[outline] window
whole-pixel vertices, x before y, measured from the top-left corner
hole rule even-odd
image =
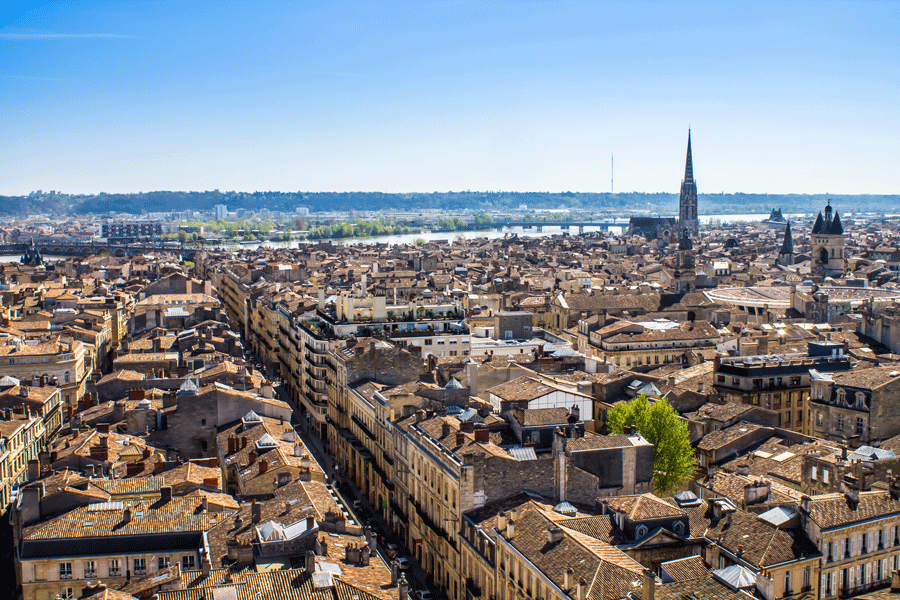
[[[118,559],[111,559],[109,562],[109,577],[116,577],[121,576],[120,563]]]
[[[635,529],[635,533],[638,538],[641,538],[648,534],[648,528],[644,525],[640,525]]]
[[[788,595],[792,594],[791,581],[791,572],[786,570],[784,580],[784,595]]]
[[[169,557],[165,557],[161,556],[159,557],[158,558],[158,565],[157,570],[161,570],[165,569],[169,567]]]
[[[816,414],[816,425],[820,427],[823,425],[823,414],[821,411],[817,411]]]
[[[844,428],[844,417],[842,414],[838,414],[837,419],[837,429],[839,430],[843,430]]]
[[[140,575],[146,573],[146,558],[135,558],[133,561],[133,571],[135,575]]]
[[[823,469],[822,476],[823,483],[828,484],[829,482],[829,471]]]
[[[817,467],[812,465],[811,470],[811,474],[810,476],[813,481],[817,480]]]
[[[205,427],[207,423],[207,420],[205,419],[201,419],[201,423],[200,423],[202,427]]]
[[[856,401],[857,407],[862,408],[866,408],[865,395],[863,392],[857,392],[856,395]]]
[[[69,587],[66,587],[61,589],[59,597],[66,599],[70,599],[75,597],[73,588]]]
[[[72,567],[71,562],[59,563],[59,580],[65,580],[72,579]]]
[[[86,579],[96,577],[96,569],[94,561],[85,561],[84,566],[84,578]]]
[[[838,403],[842,405],[846,403],[846,394],[845,390],[841,389],[837,389],[837,399]]]
[[[195,555],[185,555],[182,559],[182,569],[195,569]]]
[[[856,421],[856,434],[861,436],[862,434],[863,436],[864,424],[864,420],[862,417],[858,417]]]

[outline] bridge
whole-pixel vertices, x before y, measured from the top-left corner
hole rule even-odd
[[[467,223],[472,230],[501,230],[505,228],[520,227],[524,229],[534,229],[540,232],[545,228],[556,228],[563,230],[577,227],[579,234],[583,234],[586,227],[595,227],[604,231],[611,227],[620,227],[627,228],[629,224],[629,219],[612,220],[508,220],[496,220],[490,223],[483,224]],[[440,231],[435,229],[431,231]]]
[[[51,243],[35,243],[36,248],[41,252],[42,256],[84,257],[103,254],[123,258],[151,252],[170,252],[180,254],[183,260],[193,260],[198,249],[191,247],[184,248],[176,247],[167,247],[150,244],[119,244],[69,243],[53,242]],[[8,256],[13,255],[22,256],[31,243],[7,243],[0,245],[0,255]]]

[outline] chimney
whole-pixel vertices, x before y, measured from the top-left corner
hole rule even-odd
[[[166,466],[165,462],[160,461],[154,464],[154,468],[153,470],[154,474],[157,474],[162,472],[165,471]]]
[[[207,556],[203,556],[201,560],[201,573],[204,578],[209,577],[211,570],[211,564],[209,559]]]
[[[497,514],[496,521],[496,529],[501,532],[505,531],[507,524],[507,516],[505,512],[502,511]]]
[[[305,568],[308,573],[315,573],[315,554],[312,550],[308,550],[305,554]]]
[[[123,514],[123,523],[130,523],[132,519],[132,510],[130,506],[124,509]]]
[[[246,436],[242,436],[241,438],[241,442],[240,447],[242,449],[246,447],[248,443],[248,440]]]
[[[425,411],[420,409],[415,412],[415,422],[418,423],[426,419],[426,415]]]
[[[584,578],[580,578],[577,584],[576,592],[576,596],[577,600],[586,600],[587,584],[586,580]]]
[[[653,571],[649,569],[645,569],[643,572],[643,579],[642,600],[655,600],[656,577]]]
[[[470,358],[469,361],[466,365],[465,369],[466,375],[467,385],[469,389],[469,395],[476,395],[478,391],[478,365]]]
[[[303,454],[303,448],[300,444],[296,444],[293,448],[293,456],[296,457],[301,457]]]
[[[851,510],[855,511],[859,502],[859,487],[856,478],[848,474],[844,478],[841,484],[841,489],[845,496],[848,505]]]
[[[445,420],[442,420],[441,439],[443,439],[450,435],[451,431],[451,427],[449,423]]]
[[[490,439],[490,431],[487,429],[479,429],[474,431],[475,441],[479,443],[488,443]]]
[[[203,478],[203,486],[217,490],[219,489],[219,477],[212,477],[208,478]]]
[[[398,584],[398,596],[399,600],[409,600],[409,584],[406,578],[405,573],[401,573],[400,578]]]
[[[257,503],[254,498],[251,505],[251,514],[253,523],[259,523],[261,519],[261,505]]]
[[[40,476],[40,461],[37,459],[33,459],[28,461],[27,465],[28,479],[30,481],[38,479]]]
[[[461,432],[457,432],[456,435],[456,447],[458,447],[464,444],[465,442],[465,435]]]
[[[102,448],[108,448],[108,436],[104,435],[102,435],[98,437],[99,443],[99,447]]]
[[[306,525],[307,531],[311,530],[315,528],[315,517],[312,515],[307,515],[306,520]]]
[[[719,564],[720,548],[715,542],[706,547],[705,561],[707,566],[711,571],[719,568]]]
[[[208,512],[208,497],[204,495],[202,496],[201,497],[201,501],[200,506],[201,512]]]
[[[547,530],[547,534],[548,540],[548,544],[553,544],[558,542],[563,539],[563,530],[558,527],[553,527]]]
[[[140,474],[143,470],[143,465],[139,462],[129,462],[126,466],[126,477],[134,477]]]
[[[515,537],[515,521],[511,518],[507,520],[506,531],[506,536],[509,540]]]
[[[893,500],[900,500],[900,476],[894,476],[890,484],[890,493]]]
[[[748,476],[750,471],[750,465],[746,463],[741,464],[737,465],[736,472],[737,475]]]
[[[47,383],[47,375],[42,375],[40,378],[40,387],[46,387]]]
[[[142,459],[146,459],[150,457],[152,454],[151,448],[145,447],[142,452]]]
[[[268,463],[267,459],[261,459],[259,462],[259,473],[262,474],[267,472],[269,464]]]
[[[98,423],[96,427],[97,431],[100,433],[105,434],[109,434],[109,423]]]
[[[29,393],[28,388],[26,385],[22,384],[19,388],[19,396],[23,398],[28,398]]]
[[[668,386],[670,387],[674,387],[676,383],[676,379],[674,375],[669,375],[667,381]]]
[[[160,489],[160,499],[161,503],[166,504],[170,502],[172,498],[172,486],[162,486]]]
[[[566,592],[570,591],[574,586],[574,568],[570,567],[565,570],[564,576],[564,582],[563,587]]]
[[[771,481],[758,480],[744,486],[744,505],[749,506],[767,502],[769,498],[771,490]]]
[[[248,464],[252,465],[256,462],[257,456],[257,455],[254,450],[251,450],[248,455]]]

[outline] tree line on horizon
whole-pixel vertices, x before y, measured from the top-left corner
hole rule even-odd
[[[74,216],[114,212],[138,215],[143,213],[181,211],[188,207],[197,210],[211,210],[215,204],[225,204],[231,212],[241,208],[253,212],[263,209],[291,213],[298,207],[305,207],[312,211],[388,211],[415,212],[426,210],[463,211],[514,210],[525,204],[529,209],[567,209],[581,211],[638,211],[664,214],[677,214],[678,194],[663,192],[654,193],[638,192],[612,193],[574,192],[482,192],[472,191],[392,194],[380,192],[226,192],[214,191],[161,191],[119,194],[74,195],[56,192],[36,192],[23,196],[0,196],[0,214],[14,216],[33,214],[69,215]],[[840,212],[890,212],[896,210],[900,195],[788,194],[719,193],[698,195],[700,209],[703,214],[766,213],[777,207],[784,212],[810,212],[830,198]]]

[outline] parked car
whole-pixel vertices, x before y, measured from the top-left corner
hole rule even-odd
[[[391,559],[395,558],[399,555],[400,549],[400,545],[395,542],[389,542],[384,545],[386,552]]]
[[[398,566],[400,570],[407,570],[411,567],[411,563],[407,557],[400,557],[396,559]]]

